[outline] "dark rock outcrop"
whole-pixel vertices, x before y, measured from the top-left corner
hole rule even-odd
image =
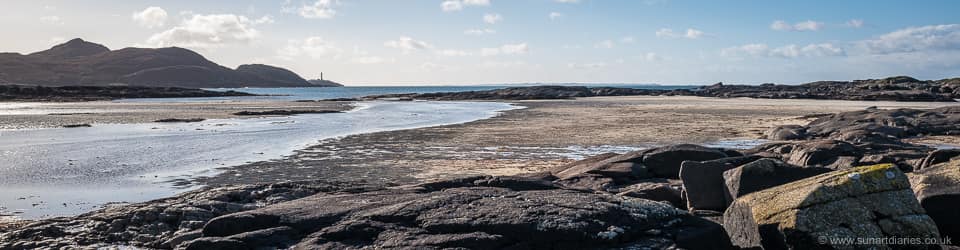
[[[358,194],[334,195],[319,195],[255,210],[215,218],[203,227],[203,237],[193,242],[216,241],[235,238],[239,235],[279,227],[289,227],[297,232],[298,238],[293,241],[280,241],[263,244],[249,244],[245,247],[292,247],[306,249],[354,248],[465,248],[474,249],[541,248],[568,249],[615,247],[646,247],[653,248],[682,247],[686,244],[701,244],[723,246],[726,242],[716,225],[690,215],[669,205],[648,200],[561,189],[523,190],[479,185],[475,182],[454,181],[428,184],[446,187],[442,189],[415,186]]]
[[[926,215],[910,189],[908,178],[894,166],[886,164],[861,167],[831,172],[750,194],[739,198],[725,211],[723,223],[734,245],[745,248],[784,249],[844,249],[852,246],[836,241],[844,239],[857,239],[895,237],[904,238],[938,238],[939,234],[932,219]],[[914,247],[907,245],[856,245],[863,248],[880,247]]]
[[[361,99],[407,98],[437,100],[514,100],[537,99],[564,99],[580,97],[605,96],[627,96],[636,95],[671,96],[675,95],[729,98],[741,97],[775,99],[816,99],[882,101],[928,101],[953,102],[960,97],[960,78],[947,79],[936,81],[923,81],[908,77],[899,76],[890,78],[847,81],[824,81],[795,85],[777,85],[773,84],[751,85],[732,85],[718,84],[691,89],[644,89],[605,87],[551,86],[516,87],[484,91],[396,94],[368,96]]]
[[[692,144],[680,144],[652,149],[643,155],[643,163],[649,170],[653,174],[658,177],[676,179],[678,179],[682,161],[707,161],[727,157],[727,154],[721,150],[716,148],[710,148]]]
[[[775,159],[763,158],[726,171],[723,174],[726,205],[728,205],[738,198],[745,195],[759,191],[832,171],[831,169],[816,167],[803,167],[791,165]]]
[[[960,239],[960,211],[957,207],[960,202],[960,160],[954,160],[952,161],[932,166],[915,172],[915,178],[911,178],[911,183],[915,194],[921,205],[929,216],[934,220],[942,236],[954,239]],[[954,245],[960,245],[960,242],[953,242]]]
[[[723,158],[707,161],[684,161],[681,165],[679,176],[682,181],[683,193],[686,200],[686,206],[691,210],[704,210],[723,211],[729,203],[726,199],[726,185],[724,182],[723,173],[728,170],[761,159],[759,156],[742,156],[738,157]]]
[[[268,115],[285,116],[300,114],[314,114],[337,113],[342,113],[341,111],[331,110],[271,110],[267,111],[244,111],[232,113],[235,115],[240,116],[264,116]]]
[[[28,85],[0,85],[0,101],[40,101],[57,102],[80,101],[111,100],[127,98],[168,98],[201,97],[244,96],[253,96],[253,94],[233,91],[213,91],[198,89],[167,87],[119,86],[69,86],[55,87]]]
[[[0,232],[0,249],[74,248],[93,248],[123,245],[167,249],[172,248],[203,236],[201,230],[208,221],[218,216],[250,210],[273,204],[285,202],[320,193],[338,194],[377,190],[381,187],[360,183],[330,183],[318,182],[297,182],[225,187],[192,191],[174,197],[141,203],[110,207],[71,218],[56,218],[39,221],[4,232]],[[194,248],[202,249],[224,247],[230,249],[247,244],[245,240],[252,237],[236,237],[219,240],[207,240],[190,244]]]
[[[0,53],[0,83],[30,84],[48,86],[99,86],[118,85],[164,87],[207,88],[230,87],[308,87],[312,85],[304,79],[287,70],[265,65],[243,65],[234,70],[219,65],[190,50],[175,47],[151,49],[147,48],[126,48],[112,51],[102,45],[78,39],[74,39],[48,50],[25,55],[13,53]]]

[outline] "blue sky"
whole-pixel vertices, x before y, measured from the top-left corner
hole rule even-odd
[[[536,82],[562,82],[707,84],[720,81],[731,83],[799,83],[818,80],[848,80],[908,74],[925,80],[960,76],[960,14],[960,1],[714,1],[634,0],[314,0],[176,1],[5,1],[0,14],[0,24],[9,39],[0,39],[0,50],[24,53],[35,52],[77,36],[112,48],[181,46],[195,50],[215,61],[231,68],[244,63],[264,63],[288,68],[310,79],[323,72],[331,79],[353,85],[478,84]]]

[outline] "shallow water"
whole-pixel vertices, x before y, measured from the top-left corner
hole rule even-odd
[[[107,202],[136,202],[169,196],[185,190],[173,187],[166,181],[185,176],[207,175],[216,173],[215,168],[284,157],[319,140],[355,134],[462,123],[492,117],[502,111],[518,108],[509,104],[488,102],[363,102],[357,109],[344,113],[299,115],[295,116],[240,119],[219,119],[195,123],[97,124],[90,128],[46,129],[2,131],[0,141],[0,216],[11,214],[25,218],[72,215],[91,210]]]

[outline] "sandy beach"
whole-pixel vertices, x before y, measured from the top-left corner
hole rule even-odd
[[[512,103],[527,108],[509,111],[498,117],[463,124],[357,135],[338,139],[325,140],[288,158],[224,168],[224,173],[216,176],[183,181],[210,185],[251,183],[320,178],[333,181],[354,181],[359,179],[369,182],[395,184],[472,175],[507,175],[542,171],[586,156],[609,152],[625,152],[659,145],[689,143],[722,145],[745,143],[744,148],[756,144],[766,130],[777,125],[805,124],[821,114],[858,110],[875,106],[879,108],[931,108],[954,105],[954,103],[799,100],[783,100],[736,98],[730,99],[695,97],[632,96],[628,97],[594,97],[569,100],[517,101]],[[930,142],[955,142],[957,137],[947,136]]]

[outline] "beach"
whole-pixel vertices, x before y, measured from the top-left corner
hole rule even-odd
[[[762,143],[763,132],[778,125],[805,124],[823,114],[865,109],[869,107],[888,108],[931,108],[954,105],[946,102],[914,102],[795,100],[653,96],[628,96],[624,97],[595,97],[564,100],[510,101],[525,108],[507,111],[496,117],[462,124],[364,134],[321,141],[286,158],[223,168],[223,174],[195,179],[190,182],[208,185],[256,183],[321,178],[332,181],[362,181],[398,185],[422,181],[474,175],[509,175],[538,172],[593,155],[611,152],[621,153],[668,144],[690,143],[724,147],[748,148]],[[956,141],[948,136],[938,140],[948,143]]]

